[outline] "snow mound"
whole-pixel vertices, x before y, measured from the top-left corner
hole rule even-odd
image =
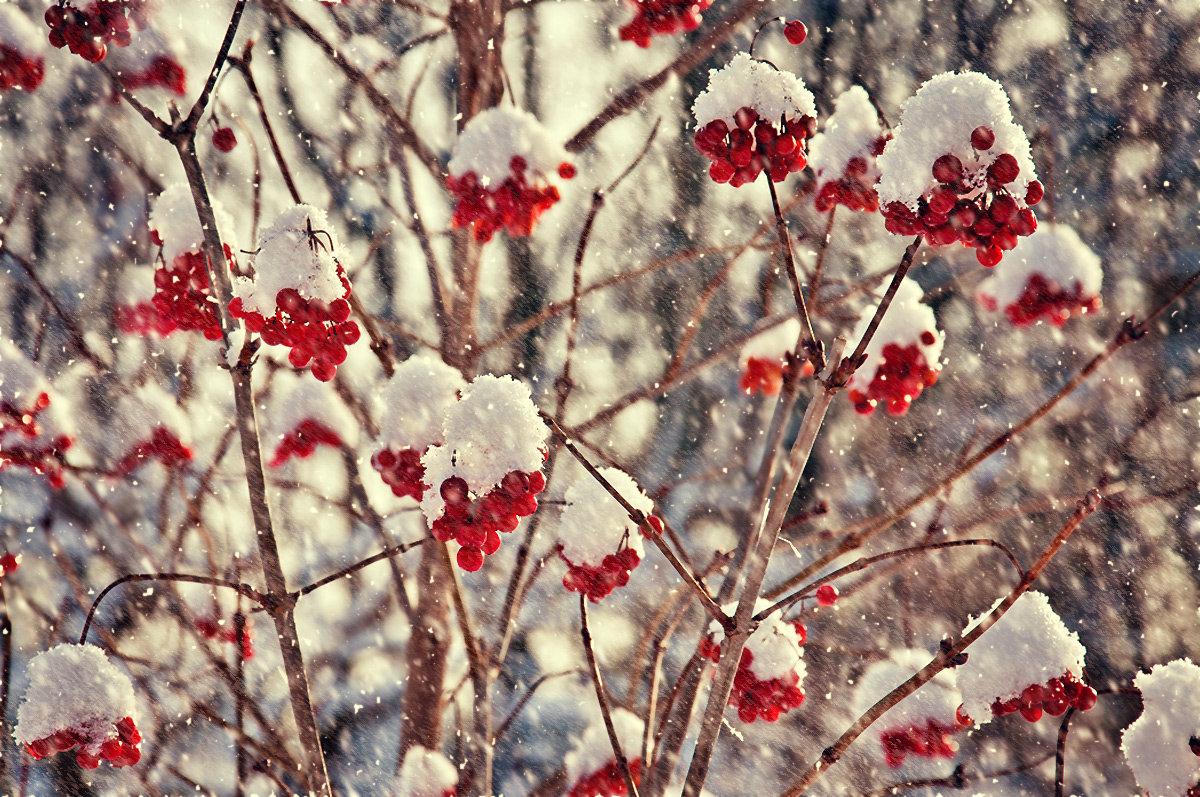
[[[743,371],[751,359],[757,359],[783,363],[787,354],[795,348],[801,329],[800,321],[794,317],[750,339],[743,345],[739,357],[739,366]]]
[[[753,654],[749,670],[759,681],[767,681],[784,678],[789,672],[796,672],[802,685],[806,672],[806,666],[803,660],[803,638],[793,623],[782,620],[780,611],[764,619],[747,641],[745,648]],[[709,626],[709,633],[713,635],[715,642],[719,644],[724,640],[723,628],[714,619]],[[755,606],[755,614],[773,605],[771,601],[759,597]],[[725,612],[732,616],[737,607],[735,602],[722,607]]]
[[[993,270],[980,286],[978,292],[981,297],[988,297],[1001,309],[1019,300],[1032,274],[1040,274],[1052,285],[1068,291],[1078,284],[1084,296],[1096,296],[1100,293],[1103,276],[1100,259],[1080,238],[1077,232],[1069,226],[1057,224],[1043,224],[1016,249],[1006,257],[1004,268]]]
[[[294,288],[303,299],[330,302],[347,296],[347,289],[340,276],[337,253],[340,249],[336,232],[330,227],[325,211],[302,203],[282,213],[271,227],[260,234],[254,265],[254,278],[236,277],[233,284],[234,296],[241,298],[244,309],[268,317],[276,315],[276,295],[285,288]]]
[[[567,753],[564,760],[568,776],[568,782],[573,783],[604,768],[614,757],[613,750],[603,719],[599,718],[586,729],[579,743],[572,751]],[[622,751],[630,762],[641,757],[641,746],[644,729],[644,722],[627,709],[617,708],[610,713],[615,732]]]
[[[644,553],[641,533],[623,508],[599,482],[589,474],[584,474],[567,490],[558,530],[563,556],[573,564],[600,568],[606,556],[615,554],[620,548],[622,539],[626,539],[628,547],[635,551],[641,560]],[[653,503],[642,491],[631,476],[615,468],[601,468],[600,472],[626,501],[646,514],[653,512]]]
[[[64,643],[38,654],[28,665],[29,686],[18,710],[18,720],[12,736],[19,747],[66,729],[83,730],[91,741],[87,747],[98,749],[102,741],[118,737],[115,724],[127,717],[135,718],[136,701],[132,683],[127,675],[110,662],[102,651],[95,646]]]
[[[548,176],[556,175],[558,166],[568,159],[567,153],[542,124],[529,112],[511,107],[497,106],[481,112],[469,121],[455,143],[449,166],[450,175],[457,177],[473,171],[486,189],[498,186],[512,174],[511,161],[516,156],[522,156],[531,172]]]
[[[956,710],[963,701],[956,684],[957,676],[954,669],[945,669],[882,716],[875,725],[881,732],[886,729],[920,726],[931,720],[948,727],[957,725]],[[860,715],[931,662],[935,656],[927,651],[912,649],[900,649],[891,653],[889,659],[872,663],[859,678],[852,704],[854,713]]]
[[[202,251],[204,231],[201,225],[190,188],[185,184],[175,184],[164,190],[154,201],[148,220],[148,226],[162,243],[164,260],[169,264],[182,254]],[[219,233],[229,237],[234,226],[232,219],[215,199],[212,199],[213,210]],[[226,237],[223,242],[230,243]]]
[[[411,448],[420,451],[431,445],[444,443],[441,419],[446,410],[458,400],[458,394],[467,384],[458,370],[446,364],[437,356],[425,352],[413,356],[396,367],[394,374],[376,396],[377,415],[380,419],[379,443],[385,448],[396,449]]]
[[[813,96],[800,78],[793,74],[757,60],[745,53],[739,53],[723,68],[710,70],[707,89],[697,96],[692,111],[699,128],[719,118],[736,127],[735,113],[744,106],[755,110],[759,117],[778,125],[780,119],[789,120],[808,116],[816,118],[816,108]]]
[[[883,350],[889,344],[896,344],[902,347],[916,345],[929,368],[937,369],[945,341],[945,335],[937,327],[935,315],[931,307],[920,302],[925,292],[915,280],[906,277],[901,283],[874,336],[866,348],[867,359],[847,383],[847,389],[865,391],[872,381],[878,368],[884,364]],[[876,309],[873,305],[864,309],[850,340],[851,345],[856,345],[868,327]]]
[[[1148,673],[1140,673],[1133,681],[1142,694],[1144,712],[1123,731],[1121,749],[1139,786],[1147,793],[1156,797],[1184,797],[1194,785],[1200,784],[1200,758],[1193,753],[1189,745],[1189,740],[1200,735],[1200,667],[1187,658],[1156,666]]]
[[[453,763],[439,752],[429,750],[421,746],[414,746],[406,753],[399,775],[396,797],[443,797],[454,794],[457,785],[458,773]]]
[[[833,113],[826,122],[824,130],[813,137],[809,145],[809,163],[818,176],[828,179],[841,177],[851,159],[858,157],[866,158],[869,168],[862,180],[870,186],[878,179],[879,173],[873,155],[874,145],[885,134],[877,113],[864,87],[856,85],[846,90],[835,100]]]

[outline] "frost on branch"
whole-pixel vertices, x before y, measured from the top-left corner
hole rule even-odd
[[[446,408],[442,422],[443,444],[430,447],[420,462],[425,469],[425,481],[432,486],[423,496],[421,508],[435,537],[443,541],[455,540],[462,546],[457,559],[462,568],[472,572],[481,568],[484,556],[495,552],[501,543],[497,532],[512,532],[521,518],[532,514],[537,508],[536,496],[546,486],[540,470],[544,460],[546,428],[539,417],[526,386],[507,376],[481,375],[462,391],[462,399]]]
[[[759,392],[770,397],[779,393],[787,367],[787,356],[796,346],[801,328],[799,320],[792,318],[752,338],[742,347],[739,357],[740,372],[739,387],[747,396]],[[811,376],[813,372],[812,363],[806,360],[801,365],[801,377]]]
[[[272,226],[260,234],[253,278],[235,277],[230,312],[237,318],[244,319],[247,329],[260,334],[263,344],[289,346],[289,363],[298,370],[312,364],[312,375],[322,382],[330,381],[347,356],[346,349],[360,338],[359,326],[349,319],[351,286],[338,257],[340,246],[323,210],[307,205],[297,205],[280,215]]]
[[[155,383],[147,383],[120,401],[114,414],[111,428],[117,433],[112,436],[128,446],[120,451],[112,470],[113,476],[126,477],[149,461],[156,460],[168,469],[181,469],[193,460],[194,448],[183,440],[191,438],[190,422],[173,397]]]
[[[635,17],[619,29],[619,36],[622,41],[630,41],[644,48],[650,46],[652,35],[670,35],[695,30],[701,22],[701,14],[712,5],[713,0],[632,0],[635,7]]]
[[[377,416],[381,420],[378,441],[383,448],[372,456],[372,464],[397,497],[407,496],[420,500],[428,485],[424,483],[424,469],[420,461],[430,445],[441,445],[445,440],[442,431],[442,419],[446,409],[457,401],[459,393],[467,384],[460,372],[432,354],[423,353],[415,355],[396,367],[395,372],[376,397]]]
[[[1012,118],[1008,98],[1000,84],[980,72],[942,73],[925,82],[902,108],[901,121],[877,162],[881,175],[877,188],[888,231],[903,235],[923,235],[928,243],[941,246],[959,242],[976,249],[977,260],[985,266],[993,266],[1017,244],[1017,237],[1032,234],[1037,223],[1029,207],[1041,201],[1042,185],[1037,182],[1028,139]]]
[[[337,448],[356,445],[358,438],[358,424],[347,406],[329,385],[293,377],[289,388],[277,383],[277,397],[265,422],[270,430],[263,441],[272,441],[275,445],[269,467],[280,467],[292,458],[307,458],[321,445]]]
[[[29,687],[19,708],[13,739],[36,759],[75,749],[77,762],[83,769],[96,769],[103,759],[116,767],[135,765],[140,758],[139,744],[142,738],[134,722],[136,704],[132,683],[126,675],[109,661],[99,648],[89,645],[61,644],[36,656],[28,666]]]
[[[815,133],[816,113],[814,98],[799,77],[739,52],[724,68],[710,70],[707,89],[696,98],[692,111],[698,127],[695,137],[696,148],[711,162],[709,174],[714,181],[736,187],[755,181],[765,169],[772,181],[779,182],[806,166],[805,141]]]
[[[576,169],[567,162],[567,153],[532,114],[515,108],[500,106],[483,111],[470,120],[456,141],[448,168],[447,189],[458,199],[451,222],[454,228],[470,226],[477,241],[488,242],[496,231],[504,228],[512,237],[529,236],[539,216],[559,200],[559,191],[552,181],[555,175],[564,179],[573,177]]]
[[[1191,797],[1200,791],[1200,699],[1200,666],[1185,658],[1153,667],[1149,673],[1138,673],[1133,682],[1142,695],[1143,713],[1123,731],[1121,748],[1138,784],[1147,794],[1164,797]]]
[[[879,209],[879,198],[874,187],[880,175],[876,160],[892,135],[885,132],[867,92],[863,87],[855,85],[844,92],[835,100],[835,111],[826,122],[824,130],[812,138],[809,162],[816,174],[819,186],[814,202],[818,211],[829,211],[838,203],[852,210],[873,212]]]
[[[921,302],[923,291],[915,281],[906,278],[900,285],[874,336],[866,348],[867,359],[848,382],[848,396],[860,414],[871,414],[881,402],[891,415],[903,415],[924,389],[936,383],[940,370],[939,360],[946,336],[937,327],[933,310]],[[866,330],[875,311],[875,307],[868,307],[863,312],[850,340],[856,342]]]
[[[1046,595],[1031,590],[1020,597],[995,625],[989,629],[969,648],[969,660],[958,668],[958,684],[963,696],[963,712],[979,724],[985,724],[995,717],[1019,711],[1029,722],[1036,722],[1044,712],[1058,717],[1070,706],[1084,711],[1095,705],[1095,691],[1082,683],[1085,650],[1076,633],[1069,631],[1051,607]]]
[[[398,785],[395,792],[396,797],[451,797],[455,794],[458,778],[458,772],[453,763],[440,753],[418,745],[411,748],[406,753],[398,777]]]
[[[806,671],[802,646],[807,638],[803,623],[783,621],[777,612],[762,621],[748,640],[742,652],[728,704],[735,708],[741,721],[752,724],[757,718],[773,723],[783,714],[802,705],[805,696],[802,684]],[[720,661],[723,630],[715,620],[709,625],[709,634],[700,641],[700,653],[715,663]],[[756,603],[755,612],[761,611],[772,604],[761,597]],[[723,607],[730,616],[737,609],[735,604]]]
[[[1071,317],[1093,312],[1100,307],[1100,292],[1103,275],[1100,258],[1083,242],[1073,228],[1063,225],[1044,225],[1033,233],[1003,269],[993,273],[979,286],[978,299],[987,310],[1003,309],[1010,322],[1016,327],[1027,327],[1043,319],[1060,328]]]
[[[46,478],[51,487],[59,489],[64,486],[63,469],[65,453],[74,443],[67,413],[57,411],[58,405],[52,404],[51,387],[35,365],[7,339],[0,338],[0,472],[13,468],[24,468]]]
[[[564,759],[568,780],[572,785],[567,797],[590,797],[627,794],[623,775],[613,752],[613,747],[602,717],[588,727],[577,745]],[[620,748],[625,757],[635,784],[640,783],[641,753],[644,722],[627,709],[617,708],[611,712],[611,718]]]
[[[44,76],[44,41],[36,26],[13,4],[0,4],[0,93],[16,87],[31,92],[40,85]]]
[[[878,742],[879,747],[872,746],[890,767],[899,768],[908,756],[936,759],[953,759],[957,753],[958,744],[949,737],[968,726],[958,714],[962,699],[956,685],[956,672],[947,668],[885,713],[870,729],[871,738]],[[893,652],[890,659],[872,663],[859,678],[853,701],[853,712],[860,716],[930,662],[933,656],[923,650],[900,649]]]
[[[630,574],[645,555],[640,531],[624,509],[596,478],[584,473],[567,491],[558,529],[559,553],[569,568],[562,582],[568,590],[585,595],[593,602],[597,602],[612,592],[614,588],[627,584]],[[599,473],[635,508],[649,515],[653,510],[653,503],[641,490],[631,476],[615,468],[602,468]]]

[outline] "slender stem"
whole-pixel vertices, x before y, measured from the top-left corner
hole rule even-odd
[[[237,0],[223,40],[201,93],[197,98],[184,122],[184,129],[190,132],[194,132],[205,110],[220,73],[225,63],[237,32],[240,20],[248,0]]]
[[[143,573],[122,576],[105,587],[94,600],[86,617],[80,636],[79,644],[85,644],[95,615],[102,601],[111,591],[124,584],[149,581],[186,582],[228,588],[261,605],[265,605],[267,596],[247,584],[214,577],[179,573]]]
[[[259,90],[251,71],[251,65],[253,42],[248,42],[240,58],[229,58],[230,65],[241,74],[258,112],[276,163],[280,170],[290,196],[295,204],[301,204],[301,198],[290,169],[284,157]]]
[[[806,359],[813,363],[814,373],[819,373],[824,370],[825,364],[824,346],[815,336],[801,285],[788,231],[781,209],[774,183],[768,174],[766,181],[769,189],[775,221],[775,228],[785,262],[787,273],[802,326]]]
[[[1055,777],[1055,797],[1063,797],[1064,793],[1066,748],[1069,731],[1069,723],[1076,710],[1073,706],[1067,709],[1061,721],[1057,737],[1055,762],[1056,760]]]
[[[607,697],[601,674],[594,652],[588,622],[587,599],[582,593],[579,598],[581,621],[581,635],[596,695],[614,756],[625,783],[626,793],[632,797],[639,797],[639,793],[623,748],[614,727]]]
[[[423,538],[411,542],[389,547],[371,556],[350,565],[334,573],[293,592],[294,596],[298,598],[308,594],[323,586],[348,576],[374,563],[400,555],[427,542],[431,538]]]
[[[829,210],[829,216],[824,233],[820,242],[810,282],[810,291],[809,296],[811,313],[817,314],[820,306],[820,288],[823,275],[824,265],[828,253],[838,205],[836,204]]]
[[[544,675],[538,678],[529,688],[510,712],[506,718],[493,733],[490,745],[495,746],[507,731],[521,711],[533,697],[539,687],[548,681],[569,675],[585,673],[582,669],[573,669],[566,671]]]
[[[235,635],[235,676],[237,680],[237,687],[234,691],[235,703],[235,717],[234,726],[239,736],[244,736],[244,730],[247,696],[245,690],[245,640],[247,632],[246,625],[246,617],[239,607],[233,618],[233,627]],[[235,794],[239,796],[245,794],[245,785],[249,774],[248,759],[243,745],[239,743],[236,750],[236,779]]]
[[[3,659],[0,663],[0,733],[4,734],[5,745],[11,744],[11,736],[7,716],[11,678],[12,663],[13,629],[10,615],[8,609],[7,598],[2,586],[0,586],[0,655]],[[0,785],[11,793],[12,789],[8,779],[8,755],[0,755]],[[14,749],[6,746],[5,750]]]

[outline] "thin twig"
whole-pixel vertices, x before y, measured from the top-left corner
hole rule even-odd
[[[803,342],[805,359],[811,362],[815,373],[821,373],[825,367],[825,356],[823,343],[817,339],[814,332],[800,281],[788,231],[783,217],[774,183],[768,174],[767,180],[775,221],[775,228],[785,262],[786,270],[799,317],[801,321],[804,338]]]
[[[576,668],[562,672],[544,675],[538,678],[529,688],[510,712],[506,718],[494,732],[492,736],[491,743],[494,747],[504,735],[522,710],[532,698],[540,686],[551,680],[572,674],[586,674],[584,670]]]
[[[94,600],[87,615],[80,636],[79,644],[85,644],[95,615],[103,599],[114,589],[124,584],[150,581],[185,582],[228,588],[261,605],[265,605],[267,596],[247,584],[220,578],[199,575],[176,573],[142,573],[123,576],[106,586]]]
[[[603,681],[593,648],[588,622],[587,599],[582,593],[579,597],[581,623],[581,635],[596,695],[614,756],[625,783],[627,794],[633,797],[639,797],[639,793],[623,748],[614,727]]]
[[[389,547],[373,555],[348,566],[331,575],[327,576],[300,589],[293,591],[292,595],[298,598],[308,594],[323,586],[348,576],[374,563],[400,555],[427,542],[431,538],[423,538],[411,542]]]
[[[238,30],[240,20],[248,0],[237,0],[220,47],[200,95],[197,98],[183,123],[183,130],[194,132],[207,106],[208,101],[227,58]]]

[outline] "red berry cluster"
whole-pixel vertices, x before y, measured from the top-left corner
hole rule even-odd
[[[122,86],[128,90],[134,90],[145,87],[159,87],[167,89],[180,97],[186,92],[186,73],[184,69],[177,61],[167,56],[160,55],[155,57],[145,69],[139,72],[122,72],[119,76]]]
[[[84,729],[65,729],[29,743],[24,748],[36,760],[61,752],[76,750],[76,761],[82,769],[92,770],[100,766],[101,761],[109,761],[113,767],[132,766],[140,761],[141,753],[137,746],[143,739],[131,717],[126,717],[115,724],[116,737],[101,739],[94,738]]]
[[[347,297],[350,293],[350,284],[340,263],[337,271],[345,289],[344,297],[327,303],[318,299],[306,300],[293,288],[282,288],[276,295],[276,313],[268,319],[256,312],[244,309],[241,297],[235,297],[230,304],[230,312],[236,318],[244,319],[248,331],[260,333],[263,342],[269,345],[284,345],[291,348],[288,359],[292,366],[298,369],[311,365],[311,371],[319,381],[328,382],[334,378],[337,367],[347,359],[346,347],[359,340],[361,333],[357,324],[349,319],[351,310]]]
[[[239,645],[237,631],[232,627],[224,627],[211,617],[196,619],[195,625],[198,632],[206,639],[218,639],[222,641],[238,645],[239,649],[242,659],[247,661],[254,657],[253,640],[250,631],[249,625],[244,626],[241,640]]]
[[[586,777],[580,779],[569,791],[567,797],[611,797],[628,794],[623,774],[616,760],[612,759],[604,766]],[[640,785],[640,772],[642,760],[638,757],[628,761],[630,774],[635,785]]]
[[[50,396],[44,392],[39,394],[31,407],[23,408],[8,401],[0,401],[0,472],[12,467],[25,467],[39,475],[45,475],[50,486],[55,489],[60,489],[66,484],[63,476],[64,454],[73,444],[73,439],[66,435],[60,435],[45,443],[32,442],[42,434],[42,428],[37,418],[50,404]],[[31,442],[15,443],[4,439],[10,435],[16,435],[18,440],[24,439]]]
[[[193,459],[194,453],[192,448],[183,444],[178,436],[165,427],[159,426],[154,429],[151,438],[138,443],[129,450],[114,467],[112,472],[114,476],[124,477],[136,470],[149,459],[157,459],[168,469],[181,468]]]
[[[0,42],[0,92],[15,88],[20,88],[26,91],[34,91],[41,83],[44,76],[44,58],[27,56],[18,50]]]
[[[490,188],[484,186],[475,172],[469,171],[457,177],[452,175],[447,178],[447,189],[459,199],[452,218],[452,227],[459,228],[470,225],[476,241],[488,242],[496,232],[504,227],[512,237],[530,236],[537,219],[561,198],[557,187],[545,183],[536,176],[529,178],[527,160],[518,154],[510,161],[511,174],[498,186]],[[561,163],[557,172],[564,180],[575,176],[575,167],[568,163]]]
[[[562,580],[566,590],[586,595],[591,602],[598,602],[609,594],[617,587],[623,587],[628,583],[631,571],[640,564],[640,556],[634,549],[627,547],[614,554],[606,555],[599,567],[573,563],[559,552],[560,556],[568,566],[568,571]]]
[[[382,478],[396,497],[408,496],[418,500],[429,487],[423,481],[426,468],[420,463],[424,452],[411,448],[406,448],[396,451],[385,449],[373,455],[371,461],[373,467],[380,472]]]
[[[975,248],[978,261],[989,268],[1000,262],[1004,252],[1016,246],[1018,236],[1028,236],[1036,230],[1037,222],[1029,207],[1037,204],[1043,197],[1043,188],[1037,180],[1029,182],[1024,198],[1025,208],[1021,207],[1006,187],[1015,181],[1020,172],[1018,161],[1010,153],[1003,153],[992,162],[986,173],[986,185],[982,191],[971,184],[959,158],[951,154],[944,154],[933,163],[932,174],[939,184],[919,200],[918,213],[899,201],[891,203],[883,210],[887,231],[903,235],[923,235],[929,243],[941,246],[960,241],[966,246]],[[995,140],[994,133],[986,127],[978,127],[971,135],[972,146],[978,151],[990,150]]]
[[[539,470],[531,473],[512,471],[505,475],[500,483],[484,496],[472,501],[466,481],[457,476],[446,479],[440,486],[440,494],[445,503],[444,514],[432,523],[432,532],[435,538],[444,542],[454,540],[462,546],[457,555],[457,563],[464,571],[475,572],[481,568],[485,557],[494,553],[500,546],[499,532],[507,533],[515,530],[520,518],[532,515],[539,505],[535,496],[545,488],[545,478]]]
[[[735,127],[731,130],[725,120],[717,119],[707,123],[696,132],[694,140],[697,150],[711,161],[709,175],[716,183],[728,183],[735,187],[754,182],[765,169],[773,182],[781,182],[791,173],[804,169],[807,164],[804,142],[816,132],[816,119],[810,115],[788,120],[779,127],[771,120],[760,118],[755,110],[749,107],[742,107],[735,114]]]
[[[931,719],[924,725],[915,725],[905,728],[895,728],[886,730],[880,735],[886,762],[890,768],[898,768],[903,765],[905,758],[909,755],[932,759],[942,758],[951,760],[956,754],[959,746],[948,737],[964,728],[971,723],[948,726]]]
[[[643,48],[649,47],[653,35],[671,35],[695,30],[701,22],[701,14],[711,6],[713,0],[634,0],[635,16],[631,21],[619,29],[619,40],[633,42]]]
[[[877,369],[865,392],[857,389],[848,390],[848,395],[858,413],[866,415],[871,414],[879,403],[884,402],[889,415],[902,415],[906,413],[911,403],[924,389],[936,383],[940,372],[928,365],[920,348],[915,344],[904,346],[894,343],[889,343],[884,346],[882,353],[884,361]],[[934,339],[931,332],[922,332],[922,342],[930,346]]]
[[[738,666],[728,704],[735,708],[741,721],[751,723],[758,719],[774,722],[783,714],[802,705],[806,694],[799,685],[799,675],[794,671],[789,671],[784,677],[767,680],[759,680],[750,669],[753,658],[752,651],[744,647]],[[698,647],[701,654],[716,663],[720,660],[721,646],[710,637],[704,637]],[[803,624],[794,623],[802,644],[806,635]]]
[[[114,323],[118,330],[123,333],[147,336],[155,334],[161,337],[166,337],[179,329],[172,318],[159,312],[153,301],[147,301],[131,305],[119,305],[114,308]]]
[[[17,571],[20,565],[20,557],[10,552],[7,552],[0,556],[0,577],[9,575]]]
[[[747,395],[753,395],[757,392],[761,392],[765,396],[771,396],[776,395],[780,392],[787,367],[786,362],[776,359],[749,357],[745,365],[745,369],[739,380],[739,389]],[[812,363],[806,360],[801,366],[801,378],[810,377],[814,371]]]
[[[1018,697],[1007,701],[995,700],[990,708],[994,716],[999,717],[1018,712],[1029,722],[1036,722],[1042,717],[1043,711],[1051,716],[1060,716],[1070,707],[1080,710],[1089,710],[1097,703],[1097,694],[1093,688],[1082,683],[1069,673],[1058,678],[1052,679],[1045,685],[1032,684],[1026,687]]]
[[[220,151],[227,153],[233,150],[237,144],[237,140],[233,130],[226,125],[215,130],[212,135],[212,142],[214,147]]]
[[[218,340],[222,337],[217,304],[213,301],[204,255],[199,252],[185,252],[176,256],[170,265],[162,261],[156,269],[154,277],[155,293],[152,301],[160,319],[155,325],[165,328],[168,323],[173,324],[175,329],[186,331],[200,331],[207,340]],[[233,254],[228,244],[224,244],[224,253],[232,269],[234,263]],[[152,230],[151,237],[155,243],[161,245],[162,241],[157,232]]]
[[[879,199],[873,183],[868,181],[870,166],[865,156],[855,156],[848,161],[841,176],[823,183],[817,191],[814,204],[817,211],[824,212],[832,210],[835,205],[840,204],[854,211],[876,212],[879,208]],[[881,154],[887,141],[891,136],[877,138],[870,151],[873,158]]]
[[[1015,302],[1004,308],[1008,320],[1016,327],[1028,327],[1043,319],[1060,328],[1069,318],[1096,311],[1102,302],[1099,296],[1086,296],[1081,284],[1076,282],[1072,291],[1068,291],[1056,283],[1048,280],[1040,273],[1035,273],[1030,276],[1022,293]],[[994,297],[982,296],[982,302],[986,308],[993,311],[998,309]]]
[[[339,449],[343,445],[340,436],[327,426],[316,420],[310,418],[304,420],[292,431],[285,435],[277,446],[268,466],[275,468],[280,467],[293,457],[306,458],[312,455],[318,445],[325,445]]]
[[[45,13],[44,19],[50,30],[48,38],[51,45],[57,48],[68,47],[70,51],[93,63],[102,61],[106,56],[108,42],[120,47],[128,46],[131,40],[130,19],[126,16],[127,0],[97,0],[82,10],[69,3],[61,0],[58,4],[50,7]]]

